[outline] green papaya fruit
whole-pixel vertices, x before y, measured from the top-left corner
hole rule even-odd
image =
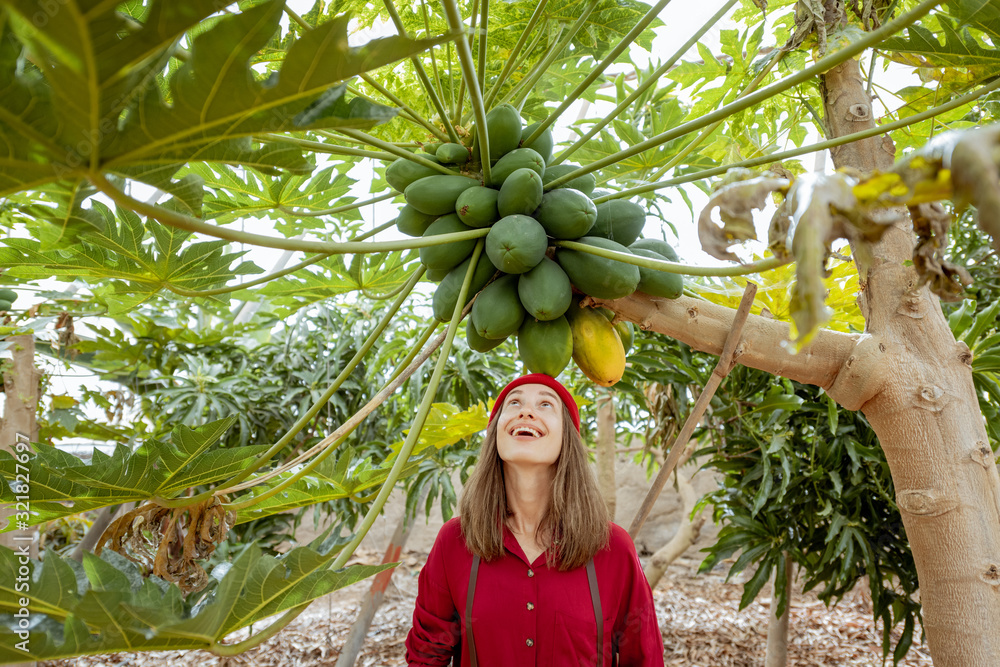
[[[429,226],[438,216],[425,214],[410,206],[405,204],[400,210],[395,221],[396,226],[399,231],[407,235],[415,237],[422,236]]]
[[[385,177],[390,186],[400,192],[404,192],[409,185],[425,177],[440,174],[437,170],[404,158],[398,158],[386,168]],[[435,156],[425,158],[431,162],[440,163]]]
[[[634,292],[638,285],[640,276],[636,266],[575,250],[560,248],[556,254],[556,260],[567,274],[572,284],[583,293],[599,298],[608,299],[621,298]],[[586,236],[577,241],[595,247],[626,253],[630,253],[629,249],[613,241],[599,237]]]
[[[476,238],[463,241],[457,241],[439,245],[422,247],[419,251],[420,260],[428,269],[450,269],[456,266],[469,256],[476,244]],[[423,236],[424,237],[467,231],[472,229],[462,223],[456,214],[452,214],[439,218],[429,225]]]
[[[678,274],[668,273],[644,267],[637,267],[641,276],[636,290],[650,295],[673,299],[677,299],[683,292],[683,277]],[[667,260],[661,255],[645,248],[637,248],[633,246],[629,248],[635,255],[660,260]]]
[[[494,161],[499,159],[506,154],[517,148],[521,140],[522,128],[522,120],[517,109],[509,104],[501,104],[493,109],[487,114],[486,119],[490,159]]]
[[[550,128],[546,128],[535,140],[530,143],[525,143],[528,138],[533,134],[541,123],[534,123],[527,126],[522,132],[522,136],[521,147],[533,149],[541,156],[546,164],[551,158],[554,144]]]
[[[0,289],[0,301],[5,301],[11,303],[17,300],[18,295],[16,291],[8,288],[3,288],[5,289]]]
[[[646,211],[641,205],[625,200],[617,199],[604,202],[596,206],[597,216],[594,226],[590,231],[589,235],[607,238],[629,247],[639,237],[646,222]]]
[[[545,172],[545,163],[541,156],[531,148],[519,148],[512,151],[499,160],[491,169],[491,186],[498,189],[502,186],[508,177],[519,169],[526,168],[536,172],[541,177]]]
[[[423,213],[431,215],[446,215],[455,211],[457,199],[464,190],[481,185],[479,181],[462,176],[452,175],[432,175],[420,179],[407,186],[404,192],[404,198],[408,204]]]
[[[424,277],[432,282],[439,283],[450,273],[451,269],[426,269]]]
[[[469,160],[470,154],[468,149],[464,145],[457,143],[445,143],[440,145],[436,152],[436,156],[442,164],[463,164]]]
[[[475,186],[462,192],[456,201],[456,211],[462,222],[472,227],[481,228],[490,226],[500,218],[498,211],[498,202],[499,190],[482,186]]]
[[[567,311],[572,301],[572,289],[569,277],[555,261],[545,257],[534,268],[520,275],[518,285],[518,293],[522,304],[529,315],[535,319],[545,321],[556,319]]]
[[[675,249],[668,243],[662,239],[646,238],[640,238],[628,245],[631,250],[638,249],[643,249],[650,250],[664,257],[669,261],[676,262],[680,261]]]
[[[476,299],[471,312],[474,325],[478,333],[485,338],[494,339],[502,339],[517,331],[524,319],[525,313],[518,296],[517,287],[518,277],[513,275],[503,275],[485,287]]]
[[[436,150],[443,144],[440,142],[433,142],[424,144],[422,148],[424,152],[428,153],[432,155],[436,155]]]
[[[625,354],[628,354],[634,343],[634,326],[631,321],[621,320],[613,325],[622,342]]]
[[[507,338],[493,339],[488,339],[483,337],[477,332],[471,315],[467,318],[466,339],[469,347],[475,351],[482,353],[487,352],[495,348],[504,342]]]
[[[536,373],[543,373],[555,378],[565,369],[572,357],[573,349],[573,337],[571,327],[564,315],[550,321],[538,321],[527,317],[518,331],[518,348],[521,359],[529,372]]]
[[[539,206],[534,215],[550,236],[559,239],[575,239],[587,235],[592,228],[597,216],[597,210],[592,201],[581,192],[571,189],[556,189],[545,193]]]
[[[444,322],[450,321],[458,300],[459,293],[472,258],[469,258],[451,270],[435,290],[432,301],[432,307],[435,319]],[[465,303],[469,302],[489,281],[496,273],[496,268],[485,254],[481,254],[473,274],[472,280]]]
[[[497,206],[499,214],[502,218],[511,215],[531,215],[541,203],[543,196],[543,188],[541,178],[536,172],[529,168],[523,168],[515,171],[506,179],[499,191]]]
[[[493,264],[507,274],[520,274],[532,269],[545,257],[548,241],[545,231],[539,223],[531,217],[523,215],[511,215],[503,218],[492,226],[486,238],[486,252]]]
[[[596,186],[596,178],[593,173],[580,176],[558,186],[556,188],[569,188],[578,190],[589,197]],[[543,184],[547,187],[549,183],[559,177],[564,176],[580,168],[579,165],[567,164],[560,164],[546,168],[543,178]]]
[[[12,302],[5,300],[0,300],[0,312],[8,311],[11,307],[12,306]]]

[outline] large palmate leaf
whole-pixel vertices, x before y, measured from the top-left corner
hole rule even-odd
[[[393,444],[394,453],[381,464],[375,467],[370,460],[356,461],[353,449],[349,448],[322,462],[315,470],[281,492],[240,511],[236,523],[242,523],[273,514],[335,499],[356,498],[384,482],[403,442]],[[430,449],[440,449],[453,445],[482,431],[487,424],[487,412],[481,403],[463,411],[450,404],[436,403],[432,407],[407,465],[403,468],[402,475],[407,476],[416,472],[425,453]],[[241,497],[240,501],[262,494],[289,477],[293,473],[286,473],[267,486],[255,487],[248,496]]]
[[[242,253],[227,253],[225,241],[188,243],[192,233],[175,228],[168,228],[153,220],[142,221],[136,214],[126,210],[118,210],[117,215],[101,202],[92,202],[92,206],[73,215],[31,224],[41,239],[7,238],[0,247],[0,265],[9,266],[9,275],[29,280],[52,278],[67,280],[113,281],[112,286],[101,295],[112,313],[123,312],[151,298],[162,288],[172,286],[189,290],[205,289],[223,284],[235,276],[261,272],[259,267],[247,261],[234,265]],[[59,243],[68,243],[72,237],[76,242],[63,248]]]
[[[150,440],[134,450],[119,443],[110,457],[95,449],[90,464],[53,447],[39,446],[29,464],[31,478],[30,491],[31,510],[28,526],[102,507],[157,497],[170,498],[191,487],[207,484],[232,476],[244,469],[268,445],[257,445],[223,449],[209,449],[237,418],[231,417],[194,429],[181,425],[174,429],[169,442]],[[16,481],[17,463],[8,452],[0,452],[0,476],[12,483]],[[5,484],[0,486],[0,501],[11,502],[11,489]]]
[[[38,0],[14,0],[0,11],[0,143],[0,193],[21,190],[53,180],[73,179],[98,170],[121,171],[139,165],[166,165],[169,170],[187,161],[215,161],[304,172],[311,167],[297,148],[255,144],[249,138],[270,133],[320,128],[365,128],[393,117],[394,111],[358,98],[347,101],[343,81],[359,73],[391,63],[430,47],[436,40],[416,41],[398,37],[376,40],[358,49],[348,46],[346,16],[325,22],[292,43],[272,75],[265,78],[251,68],[251,58],[278,32],[283,0],[267,0],[238,13],[205,19],[228,3],[205,0],[181,3],[155,0],[141,21],[127,20],[112,2],[94,6],[82,0],[65,0],[46,22],[31,21],[49,4]],[[191,50],[181,50],[177,44],[185,34]],[[179,67],[169,66],[174,58],[184,62]]]
[[[328,226],[324,218],[312,214],[354,202],[357,198],[348,194],[356,179],[351,178],[347,173],[353,165],[347,162],[336,162],[311,175],[283,173],[275,178],[251,169],[245,169],[238,172],[234,168],[220,164],[191,164],[186,172],[201,179],[207,191],[202,213],[204,218],[223,224],[246,218],[267,218],[273,221],[275,230],[287,236],[295,236],[307,229],[324,229]],[[339,227],[353,220],[361,220],[361,214],[355,210],[335,214]]]
[[[28,563],[27,591],[15,590],[20,565],[14,551],[0,547],[0,662],[34,659],[46,659],[129,650],[206,649],[237,630],[371,576],[391,566],[385,565],[355,565],[334,571],[329,566],[340,545],[329,548],[298,547],[278,558],[263,556],[259,547],[251,543],[231,564],[215,569],[218,582],[202,600],[195,596],[184,599],[178,589],[156,578],[144,578],[134,564],[109,550],[100,557],[85,552],[82,564],[49,552],[42,563],[34,559]],[[16,612],[21,608],[20,598],[26,598],[31,622],[24,636],[18,636]],[[17,644],[25,639],[25,651],[18,651]]]

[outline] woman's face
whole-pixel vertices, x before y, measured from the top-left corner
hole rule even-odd
[[[515,388],[506,397],[498,417],[497,430],[497,447],[500,458],[507,464],[522,464],[553,465],[560,455],[563,433],[563,404],[555,392],[547,386],[539,384],[525,384]]]

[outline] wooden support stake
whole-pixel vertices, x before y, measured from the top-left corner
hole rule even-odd
[[[669,455],[659,471],[629,528],[629,534],[634,541],[647,518],[685,448],[684,444],[689,440],[694,429],[700,421],[721,382],[735,365],[733,358],[758,287],[754,283],[748,282],[718,362],[709,379],[707,384],[670,448]]]
[[[362,607],[344,642],[337,660],[335,667],[352,667],[356,662],[365,642],[376,612],[382,603],[393,574],[396,567],[383,571],[376,575],[368,593],[365,597]],[[387,548],[382,563],[384,564],[398,562],[416,517],[409,517],[405,509]],[[422,506],[425,494],[416,507]]]

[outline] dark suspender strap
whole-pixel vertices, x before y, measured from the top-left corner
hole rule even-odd
[[[466,636],[469,652],[471,667],[478,667],[475,643],[473,634],[472,615],[473,603],[480,562],[480,556],[474,555],[470,572],[466,603],[465,620]]]
[[[586,567],[589,585],[594,611],[597,629],[597,667],[603,667],[603,618],[602,609],[594,563],[592,557],[587,563]]]

